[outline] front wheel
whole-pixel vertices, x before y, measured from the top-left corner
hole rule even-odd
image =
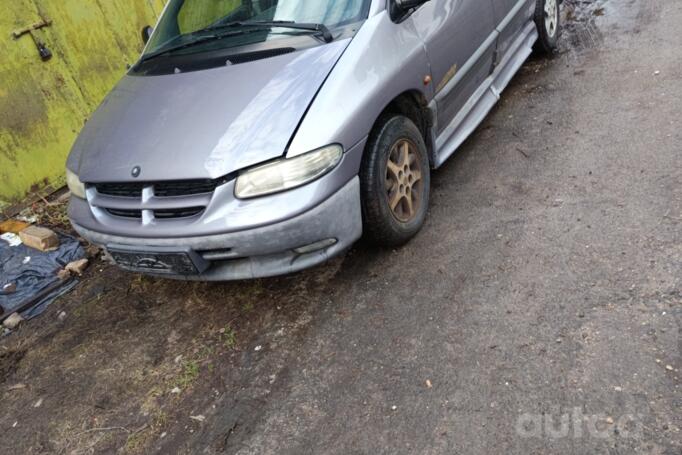
[[[382,119],[372,134],[363,158],[360,173],[363,218],[365,235],[375,243],[388,246],[397,246],[405,243],[417,234],[424,223],[428,207],[430,188],[430,170],[427,149],[421,133],[415,124],[407,117],[396,115]]]
[[[534,18],[539,34],[539,38],[535,47],[537,51],[547,54],[551,54],[555,53],[558,47],[558,40],[561,32],[560,11],[560,6],[561,0],[536,0],[536,6]]]

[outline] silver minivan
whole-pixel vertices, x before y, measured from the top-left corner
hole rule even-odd
[[[97,109],[80,134],[67,161],[67,181],[72,195],[68,213],[75,229],[86,239],[105,248],[122,269],[182,279],[224,280],[271,276],[300,270],[322,262],[346,250],[363,235],[379,244],[397,246],[415,236],[425,221],[429,200],[430,172],[443,164],[482,121],[533,49],[553,53],[560,31],[559,0],[169,0],[155,28],[142,30],[146,46],[140,58]]]

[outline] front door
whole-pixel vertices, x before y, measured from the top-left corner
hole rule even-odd
[[[414,14],[415,25],[424,40],[431,67],[438,112],[437,129],[439,134],[450,123],[480,85],[491,74],[495,44],[495,24],[491,0],[431,0],[418,9]]]

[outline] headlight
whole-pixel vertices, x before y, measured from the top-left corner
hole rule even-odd
[[[239,176],[236,183],[235,194],[236,198],[245,199],[270,194],[294,188],[305,184],[325,174],[334,168],[340,162],[343,152],[341,145],[330,145],[314,151],[288,159],[282,159],[244,171]]]
[[[85,188],[84,184],[80,181],[78,176],[67,168],[66,171],[66,182],[71,194],[82,199],[86,199]]]

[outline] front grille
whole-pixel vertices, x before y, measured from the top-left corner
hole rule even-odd
[[[98,193],[111,196],[123,197],[140,198],[142,195],[144,184],[140,183],[100,183],[94,185]]]
[[[161,210],[157,210],[153,211],[155,218],[159,219],[180,218],[186,218],[198,215],[204,211],[204,207],[190,207],[189,208],[173,209]]]
[[[171,209],[159,210],[153,210],[154,217],[158,219],[188,218],[199,215],[204,211],[205,207],[192,207],[188,208]],[[132,210],[112,209],[110,208],[105,210],[110,214],[114,216],[128,218],[142,218],[142,210]]]
[[[155,196],[160,197],[171,197],[193,195],[197,194],[212,193],[219,186],[230,180],[229,176],[216,179],[186,180],[155,182],[156,183],[142,183],[138,182],[124,183],[99,183],[94,185],[98,193],[110,196],[123,197],[140,198],[144,187],[149,186],[153,187]]]
[[[210,202],[216,189],[234,178],[233,174],[216,179],[186,180],[155,182],[105,183],[96,183],[91,186],[95,191],[88,198],[90,205],[94,208],[98,208],[115,217],[131,219],[143,219],[143,213],[158,220],[166,220],[190,218],[199,216],[203,213]]]
[[[110,208],[105,210],[112,215],[120,217],[129,218],[142,218],[142,210],[134,210],[112,209]]]
[[[212,193],[216,188],[218,186],[226,182],[221,179],[214,180],[192,180],[184,181],[160,182],[153,185],[155,195],[159,197],[172,197],[197,194]]]

